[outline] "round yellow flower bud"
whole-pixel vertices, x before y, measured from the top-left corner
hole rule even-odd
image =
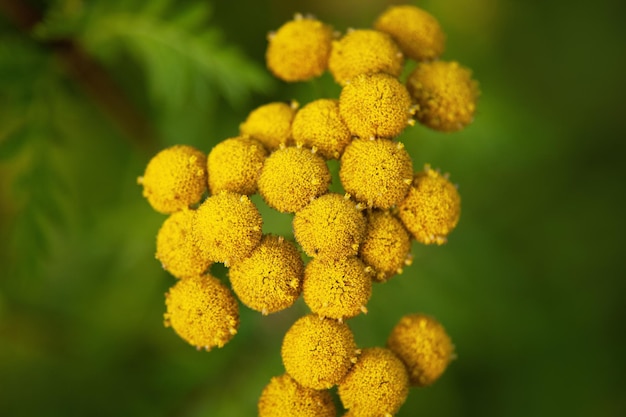
[[[338,394],[344,407],[349,410],[351,417],[390,416],[396,413],[404,403],[409,393],[409,379],[406,368],[400,359],[389,349],[378,347],[363,349],[356,363],[338,387]]]
[[[366,139],[354,139],[346,148],[341,158],[339,174],[341,182],[346,192],[352,195],[354,199],[370,207],[386,209],[396,205],[406,196],[413,177],[413,166],[411,158],[402,143],[383,139],[370,140]]]
[[[404,363],[408,369],[411,386],[429,386],[441,376],[454,356],[454,347],[443,326],[432,317],[422,314],[411,314],[403,317],[394,328],[389,337],[387,345]]]
[[[194,219],[196,214],[195,210],[184,209],[170,215],[164,222],[157,234],[156,257],[161,263],[164,269],[171,273],[174,277],[182,278],[201,275],[211,266],[211,262],[201,253],[198,243],[192,231]]]
[[[303,209],[296,213],[293,220],[294,237],[308,256],[329,259],[338,259],[358,254],[359,246],[364,237],[366,224],[365,218],[355,205],[350,199],[335,193],[328,193],[316,199]]]
[[[262,234],[262,218],[257,208],[247,196],[228,192],[223,192],[209,197],[198,207],[194,227],[194,231],[202,251],[207,255],[208,259],[214,262],[222,262],[227,265],[245,258],[257,247],[261,240]]]
[[[300,15],[296,15],[294,20],[287,22],[274,33],[269,35],[269,42],[266,54],[266,61],[268,69],[278,78],[288,82],[305,81],[322,75],[327,68],[333,35],[332,27],[312,18],[305,18]]]
[[[410,5],[390,6],[384,13],[379,16],[373,26],[378,30],[387,33],[392,36],[406,56],[417,61],[432,60],[438,58],[443,52],[445,48],[445,35],[439,23],[432,15],[417,7]]]
[[[256,193],[258,180],[267,152],[262,144],[254,139],[241,137],[233,137],[225,140],[216,145],[209,154],[207,161],[208,183],[211,194],[216,194],[222,191],[229,191],[240,194],[250,195]]]
[[[281,353],[283,363],[288,374],[302,386],[320,390],[330,388],[341,381],[356,360],[358,353],[352,332],[346,324],[330,319],[325,319],[313,314],[309,314],[298,319],[286,333],[282,344]]]
[[[415,116],[419,122],[435,130],[449,132],[460,130],[472,122],[475,113],[477,101],[479,94],[478,83],[472,79],[471,71],[455,62],[436,61],[432,62],[419,64],[407,79],[407,87],[414,101],[419,107]]]
[[[294,141],[298,144],[302,144],[310,148],[316,149],[318,154],[327,159],[338,159],[346,146],[351,142],[351,134],[339,114],[339,104],[338,100],[330,99],[319,99],[307,104],[298,111],[294,118],[292,126],[292,133]]]
[[[402,73],[404,61],[403,54],[398,46],[388,34],[379,31],[362,29],[360,30],[351,30],[339,40],[334,41],[329,60],[329,70],[337,83],[344,85],[357,75],[383,72],[397,77]]]
[[[277,377],[273,377],[270,382],[264,389],[258,403],[258,417],[274,417],[278,416],[301,417],[336,417],[336,409],[331,395],[329,391],[322,391],[304,387],[299,384],[291,377],[287,373]]]
[[[323,317],[327,317],[341,320],[354,317],[360,313],[367,311],[365,307],[370,298],[372,290],[372,278],[366,271],[366,267],[361,260],[353,256],[337,260],[326,260],[315,258],[309,261],[305,269],[303,285],[303,296],[305,302],[313,312]]]
[[[253,250],[249,257],[232,265],[229,271],[229,276],[233,291],[238,297],[242,303],[250,308],[265,314],[273,313],[290,307],[299,296],[302,289],[302,282],[304,271],[304,265],[299,252],[294,244],[281,237],[265,235],[257,248]]]
[[[143,193],[154,210],[166,214],[172,213],[199,202],[207,188],[206,157],[202,152],[190,146],[184,145],[176,145],[161,151],[150,160],[143,176],[138,178],[138,183],[143,186]]]
[[[244,122],[240,126],[240,135],[251,137],[261,142],[269,151],[276,149],[281,145],[287,145],[291,140],[291,125],[298,106],[294,101],[290,104],[282,102],[273,102],[261,106],[252,111]]]
[[[364,138],[392,138],[398,136],[411,121],[411,99],[405,86],[392,76],[384,73],[378,73],[369,75],[363,74],[355,77],[341,90],[339,104],[340,115],[353,136]]]
[[[236,334],[239,323],[239,315],[238,304],[231,291],[217,279],[210,275],[185,278],[178,281],[166,294],[166,303],[167,311],[164,316],[166,327],[171,326],[177,334],[191,345],[208,350],[215,346],[221,347],[225,344]]]
[[[331,175],[324,159],[314,153],[309,149],[301,147],[286,147],[274,151],[266,160],[258,181],[258,188],[260,194],[269,206],[281,212],[293,213],[303,208],[315,198],[327,192],[331,181]]]
[[[398,215],[405,226],[416,240],[424,244],[431,244],[435,243],[439,245],[446,243],[448,234],[455,228],[459,220],[461,199],[457,189],[447,178],[427,165],[423,171],[415,174],[413,182],[406,197],[398,206]]]
[[[378,282],[385,282],[394,275],[402,272],[403,266],[409,263],[409,257],[411,246],[410,236],[400,220],[394,216],[388,211],[380,211],[376,210],[367,214],[367,225],[365,237],[359,251],[359,256],[365,264],[369,266],[375,271],[374,280]]]

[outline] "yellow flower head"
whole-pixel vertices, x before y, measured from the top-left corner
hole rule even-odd
[[[349,410],[351,417],[390,416],[396,413],[404,403],[408,395],[409,389],[409,379],[406,368],[400,359],[391,351],[385,348],[375,347],[364,349],[355,364],[338,387],[338,393],[344,407]]]
[[[339,259],[358,254],[358,247],[364,238],[366,223],[365,218],[350,199],[335,193],[328,193],[316,199],[303,209],[296,213],[293,220],[294,237],[308,256],[329,259]]]
[[[432,169],[427,165],[424,170],[415,174],[413,182],[406,197],[398,206],[398,215],[405,226],[416,240],[424,244],[431,244],[435,243],[439,245],[446,243],[448,234],[455,228],[459,220],[461,199],[456,186],[438,172]]]
[[[270,34],[266,57],[267,67],[276,77],[288,82],[305,81],[322,75],[327,68],[333,35],[333,28],[313,18],[306,18],[298,14],[295,19],[284,24],[274,33]]]
[[[310,148],[316,149],[318,154],[327,159],[338,159],[346,146],[350,143],[351,138],[351,134],[339,114],[339,109],[338,100],[330,99],[319,99],[309,103],[300,109],[295,116],[292,127],[292,133],[294,141],[298,144],[302,144]]]
[[[176,145],[161,151],[150,160],[143,176],[138,178],[138,183],[143,185],[143,194],[155,211],[167,214],[183,209],[199,202],[207,188],[206,157],[202,152],[190,146],[184,145]]]
[[[281,237],[266,235],[256,249],[252,251],[249,257],[232,265],[229,271],[229,277],[233,290],[243,304],[254,310],[267,314],[276,312],[290,307],[299,296],[302,289],[302,282],[304,271],[304,265],[299,252],[293,243],[285,240]]]
[[[258,181],[259,192],[267,204],[279,211],[293,213],[303,208],[315,198],[327,192],[331,179],[331,175],[324,159],[307,148],[299,147],[286,147],[274,151],[266,160]]]
[[[411,99],[405,86],[392,76],[384,73],[357,75],[341,91],[339,102],[340,114],[352,135],[364,138],[392,138],[398,136],[411,121]]]
[[[171,273],[174,277],[182,278],[201,275],[210,267],[211,263],[201,252],[196,239],[192,232],[193,223],[196,214],[195,210],[184,209],[170,215],[164,222],[157,234],[156,257],[161,263],[164,269]]]
[[[366,312],[366,305],[370,298],[372,290],[372,278],[366,271],[366,266],[355,256],[336,260],[327,260],[316,258],[309,261],[305,269],[303,287],[303,296],[306,303],[312,311],[320,316],[337,319],[352,318],[362,312]]]
[[[367,223],[366,234],[360,248],[359,255],[363,262],[369,266],[375,271],[374,280],[378,282],[385,282],[394,275],[402,272],[402,267],[409,262],[409,255],[411,247],[411,243],[409,234],[399,219],[394,216],[388,211],[382,211],[376,210],[368,213],[367,218]]]
[[[387,33],[371,30],[351,30],[339,40],[334,41],[329,60],[329,70],[337,83],[344,85],[359,74],[370,74],[382,72],[398,77],[403,69],[404,59],[399,47]]]
[[[287,416],[294,417],[336,417],[336,409],[331,395],[329,391],[322,391],[304,387],[299,384],[291,377],[287,373],[277,377],[273,377],[270,382],[264,389],[258,403],[258,417],[265,417]]]
[[[267,152],[262,144],[255,139],[240,137],[233,137],[225,140],[216,145],[209,154],[207,161],[208,183],[211,194],[216,194],[221,191],[229,191],[240,194],[250,195],[256,193],[258,180]]]
[[[415,116],[419,122],[435,130],[449,132],[460,130],[472,122],[474,115],[479,94],[478,83],[472,79],[471,71],[455,62],[437,61],[419,64],[407,79],[407,87],[413,99],[419,107]]]
[[[223,192],[209,197],[198,207],[194,227],[194,231],[203,252],[212,262],[222,262],[228,265],[245,258],[259,245],[262,235],[262,218],[257,208],[247,196],[228,192]]]
[[[441,376],[454,356],[454,347],[443,326],[432,317],[422,314],[411,314],[403,317],[393,329],[387,342],[388,347],[402,360],[408,369],[411,385],[423,387],[433,383]]]
[[[330,388],[341,381],[355,361],[358,353],[352,332],[345,323],[340,323],[335,320],[322,318],[314,314],[309,314],[298,319],[286,333],[282,344],[281,353],[283,363],[288,374],[302,386],[320,390]]]
[[[171,326],[177,334],[191,345],[208,350],[215,346],[221,347],[225,344],[236,334],[239,323],[239,315],[238,304],[231,291],[212,275],[204,275],[179,280],[166,294],[166,303],[167,311],[164,316],[166,327]]]
[[[438,58],[443,52],[445,48],[445,35],[438,21],[431,15],[425,11],[417,7],[410,5],[400,5],[390,7],[375,20],[374,27],[378,30],[387,33],[392,36],[406,56],[417,61],[432,60]]]
[[[291,140],[291,125],[298,106],[294,101],[290,104],[282,102],[273,102],[261,106],[252,111],[244,122],[240,126],[240,135],[245,136],[252,137],[260,142],[269,150],[277,149],[280,145],[287,145]]]
[[[381,208],[385,209],[396,205],[406,196],[413,177],[413,166],[411,158],[402,143],[383,139],[354,139],[346,148],[341,158],[339,174],[344,189],[358,201],[369,207]]]

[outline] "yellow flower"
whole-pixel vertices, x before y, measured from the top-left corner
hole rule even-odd
[[[397,412],[404,403],[408,395],[409,389],[409,379],[406,368],[400,359],[391,351],[385,348],[375,347],[364,349],[355,364],[338,387],[338,393],[344,407],[349,410],[349,416],[356,417],[391,416]]]
[[[216,346],[221,347],[225,344],[236,334],[239,323],[239,317],[238,304],[230,290],[214,277],[209,275],[186,278],[178,281],[166,294],[166,303],[167,311],[164,316],[166,327],[171,326],[178,335],[190,344],[199,348],[203,348],[207,351]]]
[[[358,353],[352,332],[346,324],[330,319],[325,319],[313,314],[309,314],[298,319],[286,333],[281,348],[282,361],[288,374],[301,385],[318,390],[330,388],[341,381],[355,361]]]
[[[208,155],[207,166],[209,190],[213,195],[221,191],[229,191],[240,194],[252,195],[257,191],[257,183],[267,152],[261,143],[251,138],[235,137],[224,140],[216,145]]]
[[[273,102],[261,106],[252,111],[244,122],[240,126],[240,134],[258,140],[270,151],[276,149],[281,145],[286,145],[290,143],[291,139],[291,124],[298,107],[297,103],[293,102],[289,104],[282,102]]]
[[[266,54],[267,67],[276,77],[288,82],[305,81],[323,74],[327,67],[333,35],[333,28],[313,18],[305,18],[300,15],[296,15],[294,20],[287,22],[274,33],[269,35],[269,42]]]
[[[454,346],[442,325],[432,317],[422,314],[411,314],[403,317],[393,329],[387,342],[388,347],[403,361],[409,372],[411,386],[429,386],[441,376],[454,356]]]
[[[274,151],[266,160],[258,181],[259,192],[267,204],[279,211],[293,213],[303,208],[315,198],[327,192],[331,179],[331,175],[324,159],[308,149],[300,147],[286,147]]]
[[[459,220],[461,199],[456,187],[444,176],[426,165],[424,171],[416,173],[413,182],[406,197],[398,206],[398,216],[416,240],[424,244],[431,244],[435,243],[439,245],[446,243],[448,234],[455,228]]]
[[[294,118],[292,126],[292,133],[294,141],[298,144],[302,144],[310,148],[316,149],[318,154],[327,159],[338,159],[346,146],[350,143],[351,138],[351,134],[339,114],[339,109],[338,100],[330,99],[319,99],[307,104],[298,111]]]
[[[143,193],[154,210],[166,214],[172,213],[199,202],[207,188],[206,157],[202,152],[190,146],[182,145],[176,145],[161,151],[150,160],[143,176],[138,178],[138,183],[143,186]]]
[[[363,239],[366,225],[364,216],[350,199],[335,193],[328,193],[316,199],[303,209],[296,213],[293,220],[294,237],[308,256],[330,259],[339,259],[358,254],[359,246]]]
[[[428,63],[420,63],[407,79],[407,87],[413,99],[419,107],[416,113],[416,117],[419,122],[435,130],[449,132],[460,130],[472,122],[474,115],[479,94],[478,83],[472,79],[471,71],[455,62],[436,61]]]
[[[381,208],[385,209],[396,205],[406,196],[412,180],[413,172],[412,160],[402,143],[383,139],[370,140],[366,139],[354,139],[346,148],[342,156],[339,174],[344,189],[358,201],[369,207]]]
[[[330,261],[317,258],[310,260],[305,269],[303,285],[303,296],[306,303],[312,311],[320,316],[332,318],[341,320],[354,317],[360,313],[367,311],[365,307],[370,298],[372,290],[372,278],[366,271],[366,266],[356,257],[352,256],[344,259]]]
[[[273,377],[270,382],[264,389],[258,403],[258,417],[277,417],[281,416],[296,417],[336,417],[336,409],[331,395],[329,391],[322,391],[304,387],[299,384],[287,374],[276,377]]]
[[[391,6],[375,20],[374,27],[378,30],[387,33],[392,36],[406,56],[417,61],[432,60],[438,58],[443,52],[445,48],[445,35],[438,21],[431,15],[425,11],[417,7],[410,5]]]
[[[290,307],[299,296],[302,289],[302,282],[304,271],[304,265],[299,252],[295,245],[281,237],[265,235],[259,246],[253,251],[249,257],[232,265],[229,271],[229,276],[233,291],[237,295],[241,302],[250,308],[265,314],[273,313]]]
[[[339,40],[334,40],[328,64],[329,70],[337,83],[344,85],[359,74],[370,74],[382,72],[398,77],[403,69],[404,59],[399,47],[387,33],[371,30],[351,30]]]
[[[392,76],[383,73],[368,75],[364,74],[356,76],[342,89],[339,100],[339,106],[340,114],[353,136],[364,138],[392,138],[398,136],[410,122],[411,118],[411,99],[405,86]]]

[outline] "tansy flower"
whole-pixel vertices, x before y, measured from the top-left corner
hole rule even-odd
[[[411,385],[424,387],[431,384],[440,377],[454,356],[454,347],[443,326],[432,317],[422,314],[411,314],[403,317],[394,328],[389,337],[387,345],[405,364],[409,372]]]
[[[291,125],[298,106],[295,102],[289,104],[282,102],[273,102],[261,106],[252,111],[244,122],[240,126],[240,134],[243,136],[249,136],[259,141],[270,151],[287,144],[291,141]]]
[[[382,72],[398,77],[403,69],[404,59],[399,47],[387,33],[371,30],[351,30],[339,40],[334,41],[329,60],[329,70],[337,83],[344,85],[359,74],[370,74]]]
[[[317,258],[309,261],[305,269],[303,287],[303,296],[306,303],[313,312],[321,316],[337,319],[350,318],[367,311],[365,307],[371,295],[372,287],[371,275],[366,272],[366,266],[356,256],[331,261]]]
[[[411,158],[402,143],[383,139],[370,140],[366,139],[354,139],[346,148],[341,158],[339,174],[344,189],[356,200],[365,204],[366,206],[385,209],[393,206],[400,202],[406,195],[411,184],[413,173],[413,166]]]
[[[293,20],[286,23],[275,32],[269,35],[269,42],[266,54],[267,67],[276,77],[288,82],[305,81],[323,74],[327,67],[333,35],[333,28],[313,18],[305,18],[301,15],[297,14]]]
[[[299,318],[285,334],[281,349],[282,360],[288,374],[301,385],[318,390],[331,388],[342,380],[357,359],[358,352],[351,329],[344,323],[340,323],[335,320],[321,318],[313,313]]]
[[[413,182],[406,197],[398,206],[398,216],[417,241],[426,244],[445,244],[447,236],[457,225],[460,215],[460,196],[455,186],[444,176],[426,165],[424,170],[415,174]]]
[[[445,46],[445,35],[438,21],[431,15],[425,11],[417,7],[410,5],[400,5],[390,7],[375,20],[374,27],[378,30],[387,33],[392,36],[406,56],[417,61],[432,60],[437,58],[443,53]]]
[[[327,159],[338,159],[346,146],[350,143],[351,138],[351,134],[339,114],[339,109],[338,100],[330,99],[319,99],[307,104],[298,111],[294,118],[292,126],[292,133],[294,141],[298,144],[302,144],[310,148],[316,149],[318,154]]]
[[[281,212],[295,212],[303,208],[313,199],[327,192],[331,179],[331,175],[324,159],[307,148],[299,147],[288,147],[275,150],[266,160],[258,181],[258,188],[260,194],[268,205]]]
[[[184,145],[176,145],[161,151],[150,160],[143,176],[138,178],[138,183],[143,186],[143,194],[155,211],[167,214],[183,209],[199,202],[207,188],[206,157],[202,152],[190,146]]]
[[[294,237],[308,256],[330,259],[338,259],[357,254],[359,246],[363,239],[366,225],[364,216],[350,199],[335,193],[328,193],[314,200],[304,208],[296,213],[293,220]]]
[[[415,117],[421,123],[435,130],[447,132],[460,130],[472,122],[476,108],[477,99],[479,95],[478,83],[472,79],[471,71],[455,62],[437,61],[419,64],[407,79],[407,88],[418,107]]]
[[[207,163],[208,181],[210,192],[216,194],[221,191],[229,191],[240,194],[252,195],[257,191],[257,183],[267,152],[262,144],[255,139],[240,137],[233,137],[225,140],[216,145],[208,155]]]
[[[341,91],[339,101],[339,108],[341,116],[352,135],[364,138],[378,137],[383,138],[392,138],[398,136],[411,121],[411,99],[407,90],[395,77],[382,73],[368,75],[364,74],[354,77]]]
[[[239,317],[238,304],[230,290],[214,277],[209,275],[186,278],[178,281],[166,294],[166,303],[167,311],[164,316],[166,326],[171,326],[177,334],[191,345],[208,350],[215,346],[221,347],[226,343],[236,334],[239,323]]]
[[[254,310],[267,314],[276,312],[290,307],[299,296],[302,289],[302,282],[304,271],[304,265],[299,252],[293,244],[281,237],[265,235],[257,248],[253,250],[249,257],[232,265],[229,271],[229,277],[233,290],[243,304]]]
[[[385,348],[375,347],[363,349],[359,359],[339,385],[338,393],[344,407],[349,410],[349,415],[355,417],[390,416],[396,413],[404,403],[409,391],[409,379],[406,368],[400,359],[391,351]]]
[[[275,417],[279,416],[300,417],[336,417],[336,409],[331,395],[329,391],[322,391],[304,387],[299,384],[291,377],[287,373],[277,377],[273,377],[270,382],[264,389],[258,403],[258,417]]]

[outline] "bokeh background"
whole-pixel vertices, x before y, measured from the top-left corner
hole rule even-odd
[[[307,309],[301,301],[287,311],[266,317],[242,307],[240,333],[222,349],[199,353],[163,326],[164,292],[175,282],[154,259],[155,235],[164,217],[152,211],[135,183],[151,156],[168,145],[189,144],[207,152],[219,141],[235,135],[250,109],[267,102],[296,99],[302,104],[319,97],[336,97],[339,91],[329,78],[291,86],[271,78],[264,67],[265,35],[299,12],[310,12],[342,31],[349,27],[368,27],[390,1],[247,0],[243,1],[1,0],[0,13],[0,416],[253,416],[258,396],[272,376],[284,373],[279,354],[283,333]],[[617,1],[586,2],[523,0],[423,0],[415,3],[437,16],[449,37],[444,58],[471,67],[483,90],[474,124],[462,132],[443,135],[416,125],[401,136],[418,168],[426,162],[451,174],[463,197],[463,217],[446,246],[437,247],[413,246],[414,264],[402,275],[375,287],[368,314],[349,321],[359,346],[381,346],[401,315],[419,311],[434,315],[444,324],[456,345],[458,358],[431,388],[413,389],[398,416],[626,416],[624,217],[624,154],[625,2]],[[264,209],[266,231],[291,234],[289,218]]]

